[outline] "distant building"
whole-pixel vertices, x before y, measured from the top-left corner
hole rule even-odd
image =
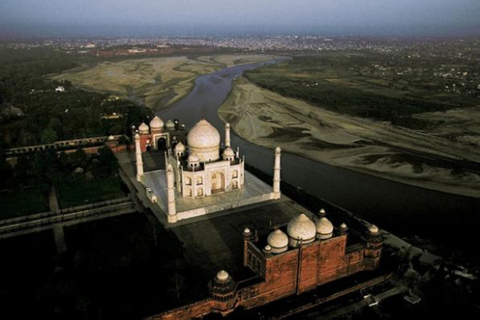
[[[141,152],[144,152],[154,150],[165,151],[169,148],[175,147],[176,144],[180,142],[185,142],[185,130],[183,125],[180,125],[178,120],[173,121],[169,119],[166,123],[156,115],[148,125],[145,123],[141,123],[138,128],[140,147]],[[131,128],[135,130],[135,127]]]

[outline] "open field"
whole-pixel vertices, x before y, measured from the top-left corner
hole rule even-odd
[[[139,59],[133,59],[116,62],[103,62],[91,68],[80,67],[52,76],[56,80],[69,80],[76,86],[89,90],[110,93],[124,98],[128,98],[140,103],[144,103],[155,110],[161,109],[174,103],[186,95],[194,87],[194,81],[198,76],[210,73],[226,67],[240,64],[260,62],[272,59],[271,55],[220,55],[216,56],[202,56],[193,58],[184,56],[176,57]]]
[[[439,119],[452,122],[448,130],[460,133],[467,118],[472,139],[465,137],[465,142],[446,139],[433,130],[420,132],[393,125],[388,122],[362,118],[336,112],[295,99],[288,98],[255,85],[244,78],[238,78],[234,83],[232,92],[219,110],[220,117],[225,121],[231,123],[235,132],[247,140],[266,147],[273,148],[278,145],[288,152],[307,157],[317,161],[348,168],[398,181],[428,188],[475,197],[479,197],[480,181],[480,150],[471,145],[475,132],[480,132],[480,108],[465,108],[456,116],[464,119],[456,122],[449,116],[449,111],[415,115],[425,121],[437,123]],[[442,134],[448,133],[444,129],[436,129]]]

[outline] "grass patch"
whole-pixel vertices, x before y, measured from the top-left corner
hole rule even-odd
[[[122,183],[119,177],[111,177],[105,179],[88,181],[69,185],[64,185],[57,188],[57,195],[60,208],[64,208],[83,205],[91,203],[104,201],[124,197],[127,195],[122,188]]]
[[[36,189],[27,189],[22,192],[16,192],[12,193],[8,192],[4,192],[0,193],[0,219],[7,219],[14,218],[31,214],[44,212],[49,211],[48,199],[46,197],[43,193]]]

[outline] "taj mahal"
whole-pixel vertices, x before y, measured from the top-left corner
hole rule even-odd
[[[268,187],[252,175],[245,171],[245,157],[240,155],[240,148],[232,149],[230,138],[230,124],[225,124],[225,139],[223,144],[218,130],[203,118],[195,124],[191,130],[185,136],[185,128],[176,121],[169,120],[166,124],[156,115],[148,125],[143,122],[135,132],[135,152],[136,174],[137,180],[143,184],[151,201],[157,203],[167,216],[167,221],[171,223],[209,213],[280,198],[280,171],[281,149],[276,147],[273,164],[273,187]],[[149,172],[144,172],[144,163],[143,154],[153,149],[165,152],[165,170],[160,170]]]

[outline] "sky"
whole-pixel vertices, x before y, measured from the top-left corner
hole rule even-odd
[[[246,30],[255,29],[260,32],[262,27],[266,30],[308,29],[323,28],[349,30],[363,29],[376,30],[401,30],[414,32],[423,28],[430,30],[463,30],[480,26],[480,0],[0,0],[0,25],[4,32],[23,30],[27,27],[44,27],[89,30],[95,27],[105,27],[125,29],[132,28],[164,26],[169,30],[190,28],[200,30],[204,27],[221,30],[226,29]]]

